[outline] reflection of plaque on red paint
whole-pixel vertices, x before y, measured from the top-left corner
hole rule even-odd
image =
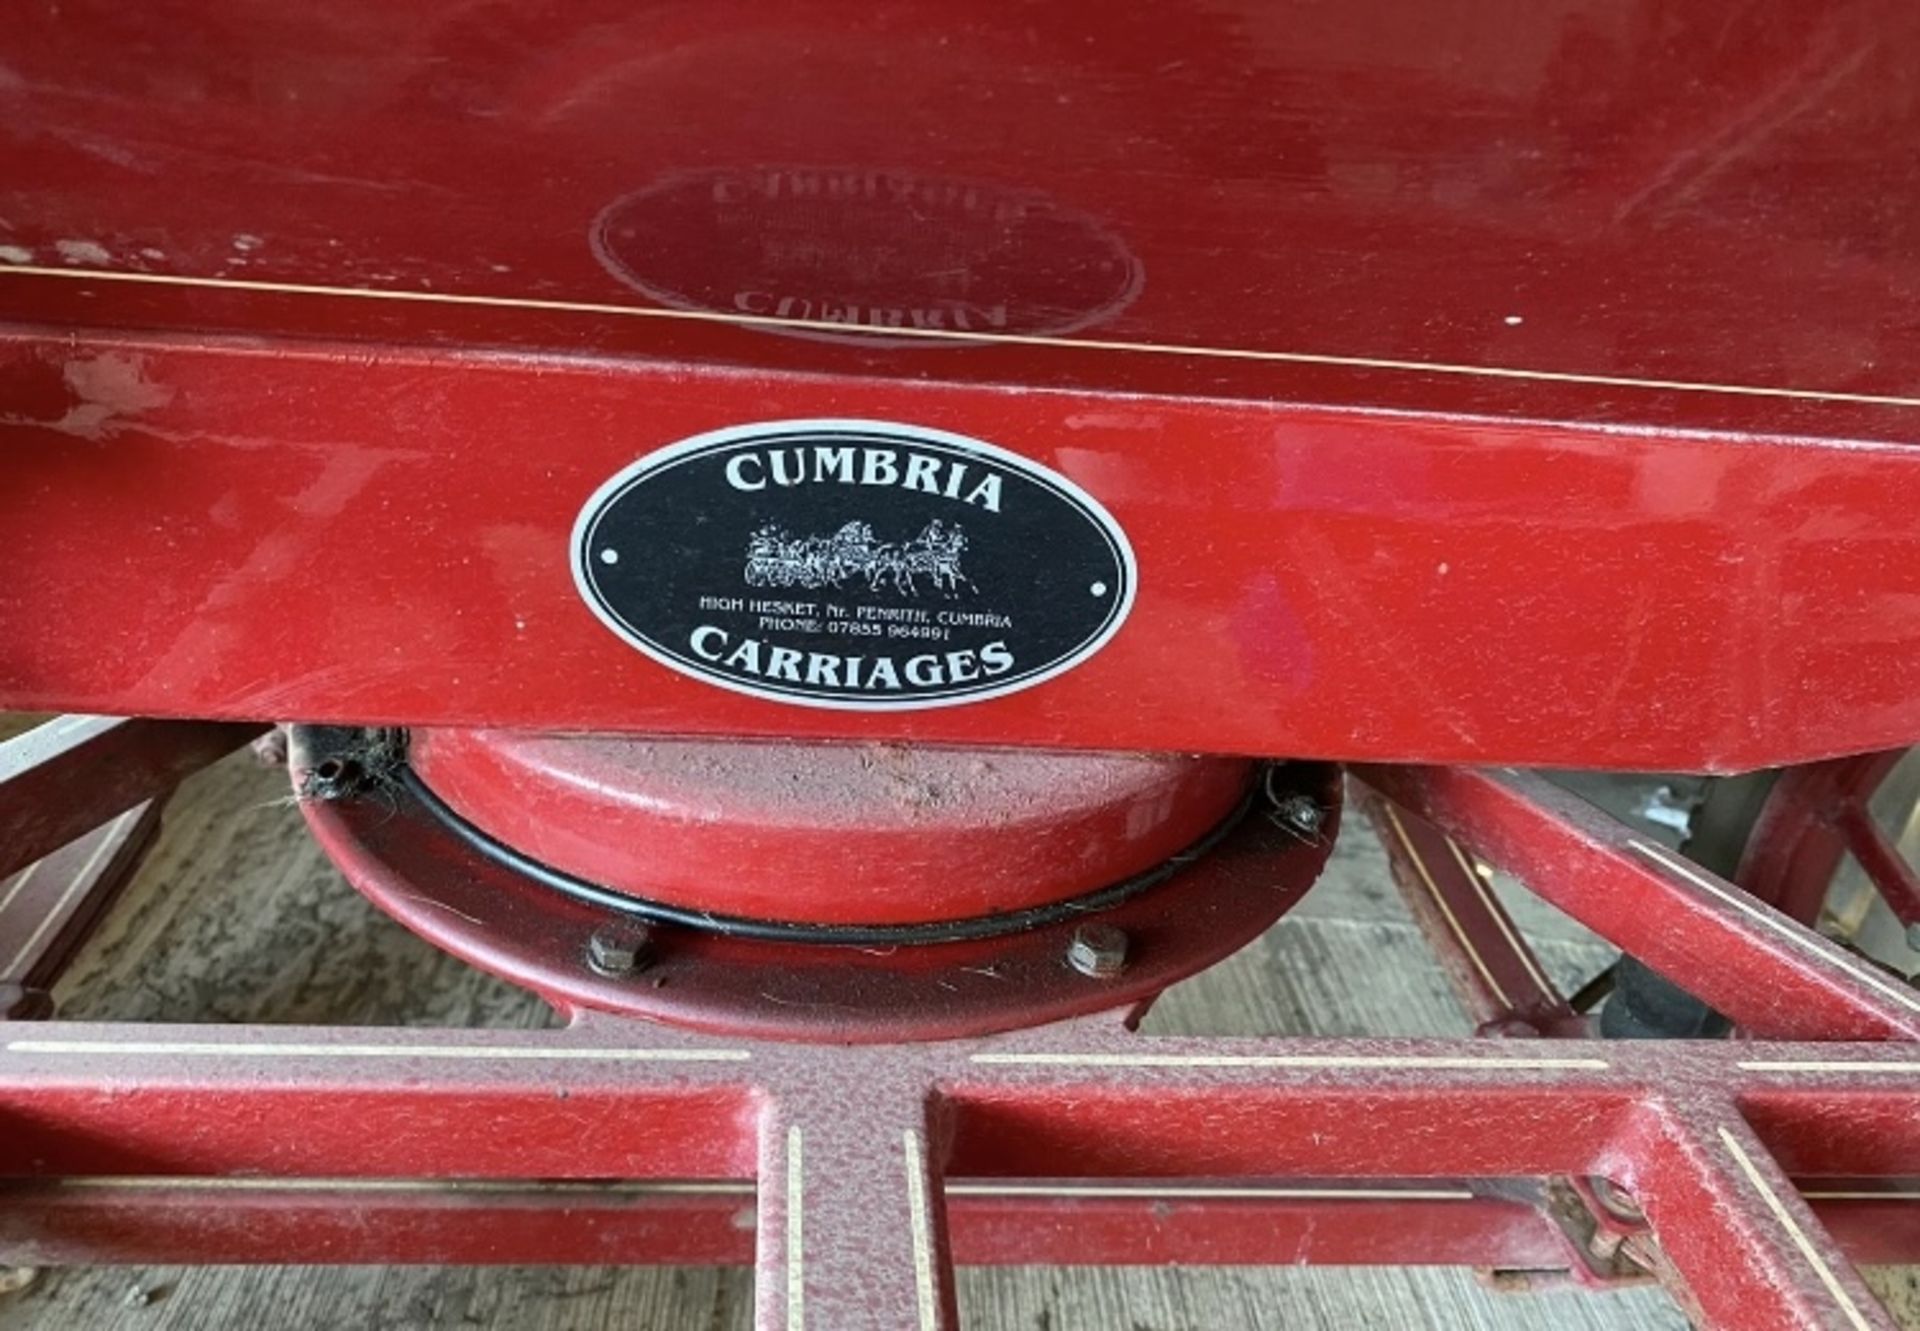
[[[1129,305],[1141,286],[1141,268],[1117,236],[1092,218],[1033,190],[905,172],[801,167],[744,167],[672,174],[611,204],[596,222],[592,243],[610,272],[666,306],[795,324],[775,331],[872,343],[888,341],[883,329],[902,329],[902,341],[941,346],[940,334],[1057,335],[1097,324]],[[834,324],[869,330],[840,334]]]

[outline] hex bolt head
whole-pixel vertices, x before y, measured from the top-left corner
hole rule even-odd
[[[588,941],[588,965],[596,973],[609,978],[626,977],[640,969],[645,960],[651,941],[651,930],[641,922],[620,922],[601,926],[593,932]]]
[[[1103,924],[1087,924],[1076,929],[1067,953],[1067,960],[1074,970],[1091,978],[1102,979],[1117,977],[1125,969],[1128,947],[1128,937],[1120,928]]]

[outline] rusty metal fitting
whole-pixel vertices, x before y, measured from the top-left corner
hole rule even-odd
[[[1630,1225],[1644,1225],[1646,1221],[1645,1215],[1638,1203],[1625,1189],[1605,1177],[1596,1175],[1589,1178],[1589,1186],[1595,1199],[1606,1213],[1617,1220]]]

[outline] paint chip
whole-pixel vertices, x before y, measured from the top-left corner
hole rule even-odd
[[[96,242],[83,239],[63,239],[56,242],[56,248],[61,258],[69,264],[107,266],[112,263],[112,257],[108,250]]]

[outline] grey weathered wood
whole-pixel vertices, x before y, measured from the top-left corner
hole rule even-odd
[[[193,779],[173,805],[159,845],[108,926],[83,954],[58,995],[70,1016],[145,1020],[398,1022],[529,1027],[551,1020],[541,1003],[430,949],[381,916],[343,884],[305,834],[279,773],[257,769],[241,754]],[[747,1273],[703,1270],[302,1268],[106,1269],[48,1272],[26,1293],[0,1298],[0,1331],[216,1331],[220,1328],[513,1328],[517,1331],[742,1331],[751,1324],[752,1294]],[[961,1271],[958,1284],[962,1325],[980,1331],[1226,1331],[1230,1328],[1551,1328],[1566,1331],[1685,1327],[1666,1298],[1653,1290],[1603,1296],[1492,1293],[1459,1270],[1226,1269]],[[1171,992],[1148,1021],[1162,1032],[1465,1034],[1468,1025],[1385,880],[1383,859],[1367,836],[1344,839],[1326,877],[1297,913],[1233,961]],[[1557,980],[1581,979],[1608,958],[1606,946],[1525,901],[1516,903]],[[1911,1324],[1920,1328],[1920,1292],[1909,1273],[1877,1280],[1882,1289],[1905,1282]]]

